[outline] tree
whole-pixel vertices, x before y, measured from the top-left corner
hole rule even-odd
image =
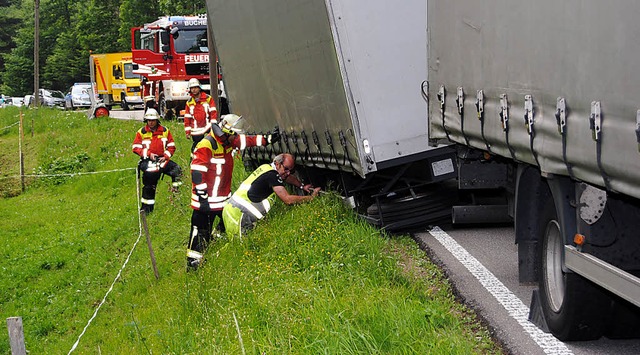
[[[51,87],[61,89],[65,89],[70,86],[69,84],[75,82],[89,82],[89,52],[80,48],[78,41],[74,33],[70,32],[65,32],[59,36],[52,54],[48,57],[43,75],[46,79],[46,82],[51,83]]]
[[[75,33],[73,29],[73,22],[74,16],[77,10],[76,2],[71,0],[53,0],[41,1],[40,6],[40,66],[41,86],[53,89],[64,90],[73,79],[73,69],[77,64],[78,55]]]
[[[22,22],[20,14],[16,7],[14,6],[13,2],[5,0],[0,0],[0,22],[3,26],[0,26],[0,52],[4,55],[0,55],[0,72],[4,72],[5,64],[4,54],[8,53],[17,46],[14,39],[19,28]],[[0,76],[0,88],[2,85],[2,76]]]
[[[128,52],[131,48],[131,40],[130,29],[155,20],[161,15],[189,15],[206,13],[205,1],[163,0],[40,0],[40,39],[39,46],[40,82],[42,87],[64,90],[74,82],[87,81],[89,73],[88,57],[90,53]],[[0,0],[0,51],[0,88],[4,94],[17,96],[33,93],[34,0]]]
[[[166,14],[175,15],[191,15],[206,14],[206,1],[198,1],[176,0],[159,0],[160,10]]]
[[[120,15],[120,0],[89,0],[88,5],[78,10],[78,16],[75,28],[80,48],[88,50],[97,53],[103,53],[129,51],[131,46],[125,46],[119,41]]]
[[[119,37],[118,41],[121,46],[130,48],[126,50],[129,51],[131,47],[131,28],[135,27],[139,27],[146,23],[154,21],[162,15],[157,0],[122,0],[120,7],[120,20]]]
[[[14,96],[20,96],[33,92],[33,36],[33,26],[29,27],[24,27],[18,30],[15,38],[17,46],[8,53],[3,56],[4,60],[5,68],[2,74],[2,85],[1,90],[5,95]]]

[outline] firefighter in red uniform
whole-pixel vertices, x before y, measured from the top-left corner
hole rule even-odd
[[[191,138],[193,142],[191,150],[192,155],[197,145],[206,135],[211,129],[213,124],[217,123],[217,109],[213,98],[201,89],[201,85],[198,79],[193,78],[189,80],[188,85],[191,97],[186,103],[184,119],[184,125],[187,138]]]
[[[202,263],[204,251],[211,238],[215,216],[219,217],[218,230],[224,233],[224,224],[222,220],[222,211],[225,203],[231,195],[231,184],[234,161],[232,152],[236,149],[241,149],[254,146],[265,146],[280,140],[280,134],[278,128],[266,135],[244,135],[237,126],[241,117],[234,114],[223,115],[220,122],[221,134],[208,134],[197,146],[194,152],[194,157],[191,163],[192,191],[191,206],[193,210],[191,222],[191,230],[188,242],[187,255],[187,264],[188,270],[195,270]]]
[[[149,108],[144,115],[145,126],[137,131],[132,147],[133,152],[141,157],[138,167],[139,172],[142,172],[142,178],[143,184],[141,202],[141,209],[148,213],[152,212],[154,208],[157,183],[163,173],[172,178],[172,185],[174,189],[182,184],[180,180],[181,174],[181,169],[178,164],[170,160],[174,153],[176,148],[173,138],[169,130],[165,127],[159,124],[159,116],[157,111],[153,108]]]
[[[144,109],[146,110],[150,108],[153,108],[157,110],[157,104],[155,100],[154,91],[155,81],[149,81],[147,77],[142,77],[141,82],[141,92],[143,97],[144,105]]]

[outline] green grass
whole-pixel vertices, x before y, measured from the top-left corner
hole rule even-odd
[[[149,354],[319,354],[421,353],[442,354],[501,353],[500,348],[491,341],[488,331],[480,325],[473,313],[455,301],[446,279],[409,237],[387,237],[357,218],[335,195],[324,195],[307,204],[289,208],[278,202],[267,218],[242,240],[221,238],[208,248],[205,265],[193,274],[185,271],[185,250],[191,215],[188,186],[175,196],[168,192],[169,178],[159,184],[156,210],[148,219],[160,280],[155,280],[144,236],[140,239],[118,281],[78,344],[75,354]],[[134,170],[51,178],[27,178],[25,192],[20,192],[18,126],[0,130],[0,258],[0,316],[22,316],[27,348],[33,354],[64,354],[71,349],[108,290],[139,237],[136,176]],[[142,123],[109,119],[89,120],[81,113],[42,109],[24,111],[26,127],[34,121],[34,137],[27,128],[23,145],[25,170],[29,174],[53,174],[128,169],[135,166],[138,158],[129,150],[135,133]],[[173,132],[178,148],[175,159],[187,172],[189,146],[178,123],[164,122]],[[17,122],[19,111],[14,108],[0,109],[0,129]],[[0,332],[0,354],[10,354],[7,331]],[[234,184],[238,184],[246,174],[239,159],[234,172]]]

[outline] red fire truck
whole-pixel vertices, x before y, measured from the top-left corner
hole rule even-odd
[[[133,72],[143,76],[142,83],[142,89],[146,107],[157,105],[161,117],[169,119],[180,116],[180,112],[189,98],[189,93],[187,83],[190,78],[196,78],[201,82],[203,91],[210,92],[208,36],[206,15],[196,16],[166,16],[140,27],[131,28],[133,62],[139,67]]]

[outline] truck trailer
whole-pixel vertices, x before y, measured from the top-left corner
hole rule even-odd
[[[104,104],[110,109],[115,104],[121,106],[123,110],[127,110],[136,105],[142,105],[143,103],[140,93],[141,87],[140,75],[133,73],[134,66],[132,62],[132,52],[121,52],[119,53],[91,54],[90,59],[91,73],[93,73],[91,80],[95,83],[98,93]]]
[[[538,284],[531,310],[540,325],[562,341],[638,336],[640,291],[640,73],[634,66],[640,47],[634,40],[640,33],[640,23],[634,20],[640,5],[573,0],[558,3],[550,0],[529,1],[411,0],[398,4],[380,0],[294,0],[248,1],[207,0],[213,46],[225,73],[225,83],[231,112],[244,115],[247,131],[265,132],[277,124],[284,133],[282,143],[273,147],[252,149],[244,157],[249,160],[267,160],[283,150],[296,154],[298,164],[307,167],[309,183],[324,184],[331,175],[344,192],[370,221],[388,229],[431,223],[446,215],[454,223],[514,220],[521,282]],[[463,204],[463,193],[482,197],[494,203]],[[482,217],[468,217],[469,210]],[[243,32],[233,28],[242,22]]]

